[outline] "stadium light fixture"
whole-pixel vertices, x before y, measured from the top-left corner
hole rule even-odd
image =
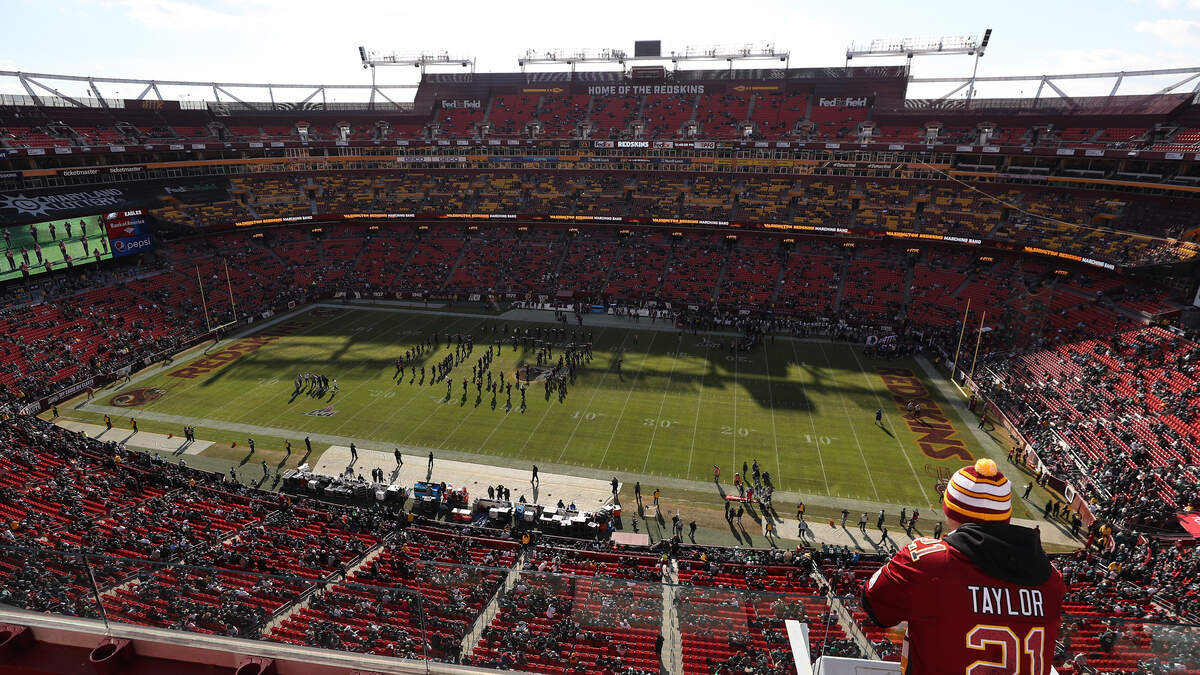
[[[847,48],[845,56],[847,67],[853,58],[870,58],[903,56],[907,58],[906,69],[911,69],[912,59],[916,56],[960,55],[974,56],[974,65],[971,77],[962,85],[942,98],[947,98],[963,88],[967,88],[966,98],[970,100],[974,95],[976,77],[979,59],[983,56],[990,41],[992,29],[987,28],[982,36],[948,36],[928,38],[877,39],[860,48],[853,43]]]
[[[555,48],[551,49],[528,49],[523,56],[518,58],[518,63],[523,73],[527,64],[541,65],[564,64],[569,65],[573,74],[577,63],[616,63],[622,65],[628,60],[644,59],[648,57],[634,57],[627,54],[624,50],[608,48],[603,49],[581,48]]]
[[[731,71],[734,62],[745,60],[778,60],[786,64],[790,64],[790,51],[779,49],[772,43],[759,46],[745,44],[737,47],[716,45],[717,46],[687,46],[682,53],[671,52],[671,57],[674,64],[680,61],[725,61],[729,63]]]
[[[741,46],[686,46],[683,51],[673,51],[667,54],[648,56],[636,56],[619,49],[529,49],[517,61],[524,73],[526,65],[569,64],[574,73],[576,63],[615,63],[623,66],[626,62],[669,61],[676,67],[682,61],[727,61],[732,65],[735,61],[748,60],[775,60],[790,63],[790,51],[775,48],[774,43],[758,46],[749,43]]]
[[[426,67],[449,66],[471,67],[473,73],[476,62],[474,58],[461,55],[452,55],[447,52],[419,52],[413,53],[372,51],[360,46],[358,50],[363,68],[373,68],[377,66],[411,66],[421,68],[423,74]]]
[[[394,106],[397,105],[382,92],[376,83],[376,66],[412,66],[420,69],[423,78],[427,67],[460,66],[469,67],[474,75],[476,62],[475,58],[459,55],[452,55],[448,52],[422,52],[410,53],[373,51],[359,45],[358,50],[363,69],[370,68],[371,74],[371,92],[368,104],[370,108],[374,108],[375,95],[378,94]]]
[[[910,59],[915,56],[964,54],[973,55],[984,50],[990,39],[991,29],[987,29],[983,37],[967,36],[951,36],[927,38],[876,39],[861,48],[852,43],[846,50],[846,62],[854,58],[885,57],[904,56]]]

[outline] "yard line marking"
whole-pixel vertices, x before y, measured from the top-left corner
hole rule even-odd
[[[816,448],[819,462],[826,487],[826,494],[831,495],[832,493],[823,461],[823,456],[819,439],[820,437],[815,425],[815,419],[812,412],[812,404],[808,408],[808,414],[813,433],[814,444]],[[796,341],[791,341],[791,349],[798,365],[802,363],[796,349]],[[808,398],[807,388],[804,384],[803,377],[803,372],[798,380],[800,384],[803,395]]]
[[[923,493],[924,488],[907,452],[898,434],[892,434],[896,442],[901,455],[904,457],[909,466],[918,487],[918,494]],[[878,393],[878,389],[873,385],[855,351],[850,349],[869,389],[873,391],[875,399],[879,409],[883,410],[884,406]],[[885,418],[890,420],[885,412]]]
[[[576,424],[568,438],[564,443],[556,462],[561,462],[562,458],[574,437],[577,431],[584,421],[582,416],[577,420]],[[606,369],[598,383],[593,389],[593,393],[584,409],[585,413],[591,410],[592,404],[604,381],[607,377],[611,369]],[[593,344],[598,345],[600,342],[600,337],[607,331],[608,327],[603,327],[596,336]],[[618,347],[623,347],[624,343],[624,337],[621,343]],[[628,338],[628,330],[625,337]]]
[[[148,411],[149,405],[159,405],[165,400],[176,394],[181,394],[200,386],[234,363],[230,363],[220,369],[208,373],[207,377],[192,379],[183,383],[178,387],[173,386],[167,389],[167,393],[152,403],[137,409],[143,412]],[[334,317],[310,326],[303,331],[287,336],[281,340],[293,337],[302,337],[323,326],[334,321],[340,317]],[[265,327],[260,330],[244,334],[239,337],[226,339],[230,344],[252,337],[275,326],[271,325]],[[201,351],[194,354],[185,361],[180,362],[179,367],[185,367],[195,361],[203,359],[208,356]],[[280,322],[284,323],[293,321],[309,313],[311,309]],[[264,346],[259,349],[255,353],[270,349],[280,343],[278,341],[272,344]],[[147,378],[140,379],[139,383],[147,379],[163,377],[166,373],[160,373]],[[120,392],[124,387],[112,391],[114,395]],[[171,378],[172,384],[179,378]]]
[[[657,421],[653,429],[645,460],[641,472],[645,472],[655,439],[657,430],[660,425],[662,417],[662,413],[667,395],[676,365],[679,359],[680,347],[682,344],[682,333],[677,339],[677,343],[672,363],[667,382],[660,401],[660,406],[656,418]]]
[[[257,393],[257,387],[246,387],[242,393],[231,398],[211,409],[207,410],[205,414],[214,414],[252,393]],[[248,410],[240,411],[236,416],[235,422],[245,419],[254,420],[253,412],[275,399],[271,396],[267,396],[263,401]],[[261,354],[261,349],[245,356],[241,361],[252,366],[257,355]],[[268,420],[264,426],[269,426],[279,415]],[[354,326],[358,325],[360,321],[354,321],[349,325]],[[277,341],[272,344],[286,348]],[[277,378],[281,380],[279,384],[284,385],[286,381],[281,378]],[[272,346],[268,344],[265,348]]]
[[[773,389],[771,383],[769,359],[769,347],[765,342],[762,346],[767,374],[766,381],[767,383],[770,417],[772,424],[772,433],[776,459],[776,468],[779,473],[778,477],[779,481],[779,490],[784,491],[782,472],[782,466],[780,460],[779,449],[774,409]]]
[[[377,405],[383,404],[388,399],[380,399],[373,402],[366,402],[359,406],[358,410],[347,418],[330,432],[336,434],[336,432],[363,412],[369,409],[373,409]],[[421,331],[434,319],[430,317],[415,330]],[[382,425],[382,424],[371,431],[367,438],[372,438],[374,434]],[[389,420],[401,406],[397,406],[395,410],[391,413],[389,415],[387,419]],[[362,386],[347,390],[347,394],[354,391],[360,390]],[[395,387],[395,385],[393,381],[389,379],[389,386]],[[408,400],[411,401],[415,394],[411,394]],[[373,331],[369,331],[366,335],[370,335]],[[387,368],[385,367],[383,372],[387,373]],[[407,343],[415,346],[415,343]],[[414,383],[414,388],[420,388],[415,385]],[[379,378],[378,374],[374,377]],[[399,348],[403,348],[402,344]],[[420,337],[419,332],[417,337]],[[454,321],[450,323],[453,325]]]
[[[687,471],[684,476],[690,476],[694,457],[695,443],[704,389],[704,381],[708,372],[712,366],[708,360],[709,346],[708,348],[709,341],[707,339],[702,341],[705,345],[703,358],[703,367],[698,394],[696,402],[696,413],[693,426],[693,432],[689,454],[689,462]]]
[[[493,453],[485,453],[484,449],[490,440],[512,413],[512,410],[505,410],[503,416],[499,423],[495,424],[489,434],[484,439],[480,446],[475,450],[474,454],[495,454]],[[501,345],[501,356],[503,352],[503,345]],[[523,349],[520,353],[523,355],[525,352]],[[515,370],[516,365],[514,362],[513,366]],[[604,329],[601,329],[601,334],[603,333]],[[596,395],[594,391],[593,396]]]
[[[731,390],[732,402],[733,423],[732,444],[732,463],[736,472],[737,463],[736,462],[738,430],[737,415],[737,403],[739,360],[736,346],[738,338],[734,337],[734,385]],[[742,476],[742,480],[745,481],[745,476]]]
[[[445,446],[462,425],[476,413],[479,408],[484,406],[485,404],[481,402],[478,406],[472,406],[472,409],[468,411],[466,415],[461,415],[458,423],[450,432],[442,442],[441,445]],[[501,346],[500,356],[503,354],[503,347]],[[478,396],[483,397],[483,393],[479,393]],[[480,325],[484,322],[480,321],[478,325]],[[490,409],[490,404],[487,405]],[[492,345],[488,345],[490,348]]]
[[[526,448],[533,437],[544,421],[550,411],[554,406],[548,405],[540,418],[523,443],[518,453]],[[623,347],[630,333],[629,329],[627,328],[616,353],[617,358],[623,358],[624,354]],[[563,453],[565,453],[566,447],[565,445],[559,456],[560,460]],[[604,378],[610,372],[606,369]],[[593,391],[593,397],[599,388]],[[579,424],[582,420],[576,422]]]
[[[374,436],[379,430],[384,428],[400,411],[407,409],[407,406],[420,396],[426,396],[437,388],[424,384],[418,384],[414,382],[409,388],[412,393],[402,402],[397,400],[393,410],[376,428],[371,431],[370,436]],[[432,366],[438,362],[432,358],[441,353],[440,345],[436,351],[430,353],[430,360],[426,361],[431,366],[429,378],[433,379]],[[455,319],[439,327],[448,332],[450,327],[454,326],[462,319]],[[428,326],[430,322],[438,318],[432,316],[420,327],[423,329]],[[433,393],[440,394],[440,390]],[[440,330],[433,333],[440,333]]]
[[[602,467],[604,461],[619,428],[619,425],[627,406],[633,392],[645,371],[645,364],[651,352],[652,346],[656,338],[660,331],[652,331],[650,343],[647,345],[645,354],[640,365],[639,372],[633,383],[627,392],[627,395],[607,445],[601,458],[597,464],[597,468]]]
[[[488,442],[511,415],[512,410],[504,410],[500,421],[496,423],[480,445],[472,454],[495,454],[493,453],[489,453],[484,450]],[[464,448],[462,452],[468,452]]]
[[[422,421],[410,430],[401,441],[401,445],[407,445],[408,439],[430,420],[436,413],[443,408],[440,406],[434,406]],[[466,365],[468,361],[464,361],[458,365]],[[477,325],[484,320],[481,320],[475,324]],[[451,376],[451,383],[455,379]]]
[[[360,336],[365,337],[372,335],[386,322],[380,321],[372,323],[368,329],[361,334],[357,333],[352,336],[347,336],[356,339]],[[371,406],[367,405],[362,405],[355,413],[332,430],[331,433],[336,433],[339,429],[365,409]],[[335,399],[344,398],[348,398],[352,392],[362,388],[362,385],[352,388],[348,388],[345,392],[339,391]],[[326,395],[314,400],[317,404],[324,403],[327,405],[332,405],[332,401],[326,402]],[[276,417],[268,421],[268,425],[279,417],[289,412],[285,409],[279,413]],[[330,367],[336,367],[336,362]],[[347,348],[346,353],[350,352]]]
[[[858,436],[852,419],[849,411],[846,405],[845,397],[840,387],[837,387],[837,393],[848,422],[857,447],[864,464],[864,468],[877,502],[879,499],[879,494],[872,476],[871,466],[865,457],[865,453]],[[824,344],[820,344],[820,350],[830,370],[834,370],[833,365],[826,352]]]

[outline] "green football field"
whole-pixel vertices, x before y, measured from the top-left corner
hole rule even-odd
[[[197,360],[183,362],[93,403],[188,417],[198,426],[239,423],[294,431],[294,446],[307,434],[327,434],[359,440],[363,447],[409,446],[409,453],[428,447],[478,455],[517,458],[535,463],[712,481],[714,464],[721,466],[721,483],[728,486],[743,463],[758,461],[778,490],[913,505],[935,503],[937,478],[964,465],[963,457],[988,455],[972,431],[912,359],[869,359],[851,345],[779,338],[748,353],[732,353],[729,336],[716,337],[650,329],[651,325],[583,326],[594,333],[593,360],[580,371],[565,400],[547,399],[541,382],[530,385],[524,414],[515,385],[510,410],[502,393],[494,404],[485,387],[481,398],[472,384],[464,401],[462,381],[487,345],[504,344],[491,369],[512,378],[518,364],[534,362],[534,352],[512,347],[511,338],[487,328],[549,328],[552,324],[516,323],[495,318],[325,306],[296,316]],[[395,380],[394,360],[436,331],[442,346],[420,360],[428,366],[450,353],[443,338],[449,332],[475,335],[475,354],[452,371],[453,393],[447,400],[445,382],[411,382],[410,372]],[[293,380],[299,372],[321,373],[338,380],[340,392],[321,397],[293,396]],[[900,399],[921,399],[935,411],[921,421],[907,419]],[[883,409],[883,425],[875,424],[875,409]],[[556,359],[568,337],[555,346]],[[623,358],[620,375],[613,365]]]

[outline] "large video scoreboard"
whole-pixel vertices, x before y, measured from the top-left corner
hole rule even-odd
[[[114,258],[150,250],[153,246],[142,210],[77,217],[9,227],[2,229],[3,257],[0,261],[0,282],[89,265]]]

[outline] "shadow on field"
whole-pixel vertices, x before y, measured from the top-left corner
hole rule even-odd
[[[594,333],[594,360],[582,369],[582,385],[622,391],[633,389],[661,392],[669,382],[672,394],[682,396],[740,388],[762,406],[783,410],[815,412],[814,396],[874,397],[883,385],[873,371],[881,362],[851,351],[855,346],[836,343],[808,343],[772,338],[748,353],[729,350],[733,335],[680,337],[674,332],[653,332],[621,327],[598,327],[585,324],[580,331]],[[411,367],[428,371],[455,348],[445,342],[446,333],[475,336],[475,352],[451,371],[456,375],[467,371],[486,347],[500,342],[503,361],[533,362],[537,350],[519,342],[515,350],[512,346],[513,330],[535,329],[530,339],[552,339],[556,354],[576,337],[576,327],[571,326],[564,337],[538,336],[536,329],[551,330],[550,324],[398,313],[380,322],[371,319],[369,329],[346,331],[356,310],[347,308],[344,320],[314,326],[303,334],[287,338],[278,343],[319,353],[314,363],[273,349],[262,349],[205,375],[201,388],[219,384],[227,377],[244,382],[254,378],[276,378],[301,366],[338,374],[341,379],[391,375],[397,385],[418,386],[411,378]],[[423,342],[436,333],[439,346],[409,360],[404,366],[409,375],[395,373],[395,352]],[[614,376],[613,358],[618,352],[625,358],[624,379]],[[909,368],[922,377],[909,359],[887,361],[888,366]],[[481,331],[483,324],[508,327],[508,332]],[[630,330],[641,338],[635,343],[627,338]],[[418,327],[415,336],[406,330]]]
[[[753,539],[742,524],[739,519],[735,518],[729,521],[730,532],[741,545],[749,547],[755,546]]]

